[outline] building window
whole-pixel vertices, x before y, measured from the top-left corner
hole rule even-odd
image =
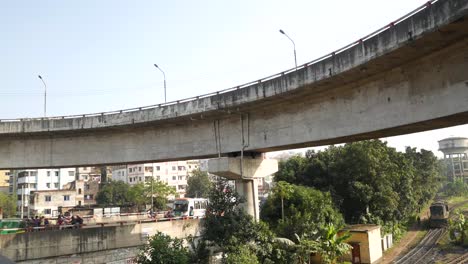
[[[47,171],[47,176],[50,176],[50,171]]]
[[[55,176],[59,176],[59,171],[55,171]]]
[[[172,166],[172,170],[175,171],[176,170],[176,166]]]
[[[153,172],[153,167],[146,166],[145,168],[145,172]]]
[[[156,170],[159,171],[160,171],[160,166],[156,166]]]
[[[75,172],[74,171],[70,171],[68,172],[69,176],[75,176]]]
[[[93,200],[93,195],[85,195],[84,199],[87,200]]]
[[[52,196],[48,195],[46,196],[45,197],[45,202],[50,202],[51,201],[51,197]]]
[[[70,195],[64,195],[63,198],[64,196],[64,201],[69,201],[70,199]]]
[[[129,170],[129,172],[132,172],[133,171],[131,167]]]
[[[30,176],[37,176],[37,171],[31,171],[30,174]]]
[[[90,185],[89,184],[85,184],[84,186],[85,190],[89,190],[90,189]]]
[[[185,190],[185,185],[178,185],[178,190]]]
[[[51,214],[51,209],[44,209],[44,214],[49,215]]]
[[[59,187],[59,183],[54,183],[54,188],[58,188]]]
[[[140,183],[142,180],[142,178],[140,176],[139,179]]]
[[[130,182],[132,182],[132,178],[130,176],[129,181]]]
[[[159,181],[160,180],[160,176],[158,176],[155,178]]]
[[[172,180],[176,180],[176,176],[172,176]]]
[[[141,171],[141,167],[138,167],[139,171],[140,173]]]
[[[78,201],[78,206],[81,206],[82,204],[82,202],[80,201]]]
[[[82,189],[80,187],[78,190],[78,194],[82,194]]]
[[[145,182],[151,182],[151,177],[149,176],[145,176]]]
[[[179,180],[183,180],[183,177],[185,176],[180,176],[179,174],[178,179]]]
[[[183,166],[178,166],[178,170],[181,171],[185,171],[185,167]]]
[[[46,183],[46,187],[49,188],[50,188],[50,183]]]

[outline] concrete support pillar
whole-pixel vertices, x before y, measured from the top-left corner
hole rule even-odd
[[[258,185],[255,180],[248,180],[238,179],[240,180],[235,180],[236,190],[239,194],[239,195],[245,199],[241,205],[246,212],[250,215],[253,216],[256,221],[260,220],[259,215],[259,204],[258,189]]]
[[[242,205],[246,212],[252,216],[256,221],[259,220],[259,209],[258,186],[254,178],[264,177],[272,174],[278,171],[278,163],[276,160],[264,159],[260,157],[253,158],[244,156],[243,160],[239,157],[225,157],[210,159],[208,163],[208,172],[232,180],[236,180],[236,190],[241,196],[245,198],[245,201]]]

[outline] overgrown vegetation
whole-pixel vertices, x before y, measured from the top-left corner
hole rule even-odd
[[[445,187],[445,194],[448,196],[456,197],[463,196],[467,196],[468,194],[468,184],[463,182],[463,180],[457,180],[453,182],[448,182]]]
[[[14,195],[10,195],[3,193],[0,192],[0,207],[3,211],[3,217],[6,218],[10,217],[14,217],[16,212],[16,201]]]
[[[146,245],[141,250],[137,257],[137,263],[144,264],[189,264],[190,257],[188,249],[184,245],[184,239],[173,238],[160,232],[159,232],[151,237]]]
[[[148,204],[151,205],[151,197],[153,194],[153,208],[166,209],[167,197],[172,194],[175,194],[175,189],[160,181],[154,181],[146,183],[147,184],[139,183],[134,185],[130,185],[122,181],[109,181],[102,186],[97,195],[96,198],[98,205],[105,206],[132,206],[139,210],[144,210]]]
[[[418,152],[413,148],[408,147],[404,153],[397,152],[394,148],[390,148],[383,142],[379,140],[371,140],[346,144],[338,147],[332,146],[321,152],[308,151],[304,157],[298,155],[280,163],[279,170],[275,177],[276,181],[286,181],[290,183],[314,188],[325,192],[329,192],[334,203],[339,209],[347,223],[371,223],[383,225],[385,230],[392,231],[396,236],[400,232],[401,224],[409,220],[411,216],[419,212],[425,204],[433,198],[440,185],[439,176],[440,166],[434,154],[430,151],[422,150]]]
[[[211,189],[213,184],[211,182],[207,172],[203,172],[199,169],[193,171],[191,176],[187,178],[187,184],[186,197],[197,198],[195,197],[200,197],[204,198],[208,197],[210,190]]]
[[[468,222],[465,218],[465,216],[461,212],[457,210],[455,213],[455,217],[451,219],[449,219],[449,236],[451,241],[458,245],[463,245],[467,246],[468,244]]]
[[[208,249],[221,254],[223,263],[252,264],[286,263],[297,264],[309,263],[315,254],[321,256],[322,263],[339,263],[342,255],[350,251],[350,246],[346,242],[350,235],[339,231],[345,223],[370,223],[383,225],[386,232],[391,232],[398,237],[405,223],[421,210],[423,205],[431,200],[439,186],[439,163],[432,152],[423,150],[419,152],[412,148],[408,148],[401,154],[377,139],[347,144],[340,147],[333,146],[324,151],[316,153],[312,151],[307,152],[305,157],[295,156],[281,163],[275,178],[276,184],[261,210],[261,222],[256,222],[241,209],[242,200],[227,181],[218,181],[209,192],[209,204],[203,225],[202,234],[198,241],[191,240],[191,249],[187,255],[192,263],[208,263]],[[181,250],[173,242],[166,245]],[[146,255],[153,249],[146,248]]]

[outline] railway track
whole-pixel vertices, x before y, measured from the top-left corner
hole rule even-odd
[[[423,264],[428,263],[432,261],[437,252],[434,250],[439,239],[445,234],[446,230],[445,228],[440,228],[436,229],[430,229],[420,243],[410,251],[402,257],[394,262],[394,264],[415,264],[419,263]]]
[[[454,259],[450,260],[448,260],[445,262],[443,263],[450,264],[461,264],[468,263],[468,253],[466,253]]]
[[[416,264],[418,263],[423,264],[430,263],[434,263],[439,253],[436,247],[438,240],[443,237],[447,231],[446,228],[439,228],[437,229],[430,229],[426,235],[419,244],[402,257],[393,262],[395,264]],[[451,264],[460,264],[464,263],[468,264],[468,252],[456,258],[451,260],[446,260],[442,263]],[[450,213],[451,213],[458,207],[466,203],[468,201],[464,201],[455,204],[451,206]]]

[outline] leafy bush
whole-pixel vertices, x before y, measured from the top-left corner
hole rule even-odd
[[[188,249],[185,247],[182,239],[174,238],[173,238],[160,232],[151,237],[148,242],[140,251],[137,257],[137,263],[144,264],[188,264],[190,255]]]

